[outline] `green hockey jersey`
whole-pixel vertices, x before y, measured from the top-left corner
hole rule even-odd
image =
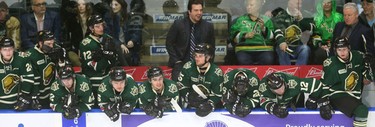
[[[143,84],[139,85],[139,100],[140,107],[142,107],[148,105],[148,104],[153,102],[157,96],[159,96],[156,91],[152,89],[152,84],[147,80],[148,81],[144,81]],[[164,78],[163,85],[164,83],[164,87],[160,95],[161,96],[168,98],[174,99],[174,100],[178,101],[179,96],[179,92],[175,81],[174,81]]]
[[[322,76],[321,81],[325,84],[330,87],[330,90],[331,94],[330,98],[334,99],[340,97],[347,96],[351,96],[356,98],[359,99],[361,98],[362,89],[363,85],[363,79],[373,80],[371,69],[365,66],[364,59],[364,55],[362,52],[356,51],[351,51],[350,56],[350,61],[349,62],[345,62],[336,56],[333,56],[327,59],[323,62],[323,70],[324,72]]]
[[[64,112],[62,108],[63,104],[64,105],[62,98],[66,99],[68,98],[63,98],[67,95],[73,95],[77,97],[73,97],[79,100],[73,100],[77,103],[73,105],[78,106],[79,111],[84,112],[91,110],[91,106],[93,105],[93,100],[94,98],[89,80],[85,77],[81,75],[77,74],[75,74],[72,88],[73,86],[72,92],[67,88],[64,85],[60,79],[55,80],[52,84],[51,87],[51,91],[50,98],[52,111],[53,110],[57,112]]]
[[[266,108],[268,104],[275,103],[276,103],[282,106],[287,106],[292,103],[296,103],[294,102],[293,102],[299,94],[304,93],[308,93],[312,97],[319,98],[328,96],[323,93],[324,88],[326,88],[324,84],[314,78],[298,78],[298,77],[280,72],[276,72],[276,74],[280,76],[285,81],[286,85],[285,91],[283,95],[277,95],[271,91],[271,90],[266,84],[266,78],[262,79],[260,84],[259,89],[262,95],[261,94],[260,101],[260,105],[263,109],[267,110]]]
[[[131,106],[135,107],[139,98],[138,91],[138,87],[136,83],[130,75],[127,75],[125,86],[124,90],[119,93],[117,93],[110,82],[110,80],[109,76],[107,76],[103,79],[102,84],[99,85],[98,90],[98,102],[100,107],[103,107],[104,105],[112,103],[125,102],[129,103]]]
[[[205,89],[204,93],[208,98],[209,100],[213,101],[215,105],[219,103],[222,95],[223,75],[223,73],[221,69],[216,65],[211,63],[204,74],[200,74],[199,69],[196,64],[195,61],[190,61],[186,63],[185,63],[182,69],[178,78],[177,84],[180,91],[180,96],[181,96],[185,97],[188,92],[195,92],[192,88],[192,84],[203,87]]]
[[[13,58],[10,61],[10,63],[4,63],[0,54],[0,73],[1,85],[2,89],[0,89],[0,109],[14,109],[14,104],[16,103],[18,94],[29,94],[31,90],[31,88],[34,84],[34,76],[33,69],[30,63],[25,58],[25,54],[23,53],[14,52]]]
[[[223,95],[227,93],[229,90],[234,91],[233,87],[234,83],[234,80],[239,72],[244,72],[246,76],[249,80],[249,85],[246,95],[242,96],[240,96],[240,102],[242,103],[251,109],[257,107],[259,107],[259,99],[260,95],[259,88],[259,82],[260,82],[258,77],[255,73],[250,70],[242,68],[238,69],[236,69],[229,72],[224,75]],[[228,110],[232,110],[234,104],[228,104],[224,103],[224,107]]]

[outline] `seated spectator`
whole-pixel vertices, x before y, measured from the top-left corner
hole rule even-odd
[[[9,37],[14,41],[15,45],[15,50],[19,50],[20,48],[20,21],[16,18],[14,16],[10,16],[9,13],[8,5],[3,1],[1,1],[0,4],[0,39],[4,37]]]

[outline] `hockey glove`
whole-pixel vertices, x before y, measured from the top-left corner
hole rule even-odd
[[[23,111],[28,109],[30,105],[31,101],[31,98],[24,95],[20,95],[17,100],[16,105],[15,103],[14,109],[17,111]]]
[[[286,118],[288,115],[288,111],[286,107],[282,107],[279,105],[275,103],[274,103],[267,105],[267,111],[271,114],[275,115],[277,117],[282,118]]]
[[[155,106],[154,107],[153,103],[151,103],[149,104],[142,109],[145,111],[146,115],[148,115],[154,117],[162,118],[163,116],[163,110],[159,109]]]
[[[80,117],[81,112],[80,112],[78,108],[68,107],[63,107],[64,113],[63,111],[63,116],[67,119],[72,119]]]
[[[228,90],[228,92],[224,94],[222,98],[223,98],[223,99],[224,104],[233,104],[237,101],[238,101],[240,97],[235,94],[235,93],[230,90]]]
[[[95,61],[99,61],[103,58],[101,57],[104,57],[103,51],[100,49],[96,49],[98,50],[93,51],[92,59]]]
[[[196,108],[200,106],[200,104],[205,102],[206,100],[201,97],[196,93],[195,92],[191,92],[186,94],[187,98],[188,99],[186,99],[189,105],[189,106],[194,107]]]
[[[154,103],[155,106],[161,109],[172,109],[171,106],[171,98],[167,98],[163,96],[159,96],[155,98]]]
[[[117,103],[113,103],[115,104],[110,104],[104,105],[104,112],[110,119],[110,120],[114,122],[118,120],[120,116],[120,111],[119,113],[118,108],[119,104]]]
[[[235,109],[234,114],[238,116],[244,118],[242,117],[246,117],[249,113],[250,115],[251,109],[251,108],[243,104],[236,104],[232,107]]]
[[[127,102],[122,102],[121,104],[120,102],[119,111],[122,113],[131,114],[132,110],[133,112],[134,107],[132,106]]]
[[[214,106],[212,101],[207,101],[205,102],[200,104],[199,107],[198,106],[195,113],[197,113],[195,114],[201,117],[205,117],[206,116],[214,110]]]
[[[317,108],[317,101],[316,103],[317,98],[311,97],[309,97],[305,103],[306,110],[307,109],[312,110],[316,110]]]
[[[50,58],[53,63],[58,64],[59,62],[59,60],[63,60],[64,58],[64,53],[65,51],[60,47],[56,47],[58,48],[53,48],[51,52],[47,53],[48,57]]]
[[[320,108],[320,115],[323,119],[328,120],[330,120],[332,117],[332,112],[333,110],[331,106],[328,98],[323,98],[319,100],[318,101],[318,105]]]
[[[32,99],[31,104],[31,109],[36,110],[40,110],[41,108],[41,106],[39,102],[39,97],[37,96],[32,96],[31,99]]]

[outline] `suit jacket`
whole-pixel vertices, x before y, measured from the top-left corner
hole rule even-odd
[[[191,22],[188,16],[183,19],[174,21],[174,22],[170,28],[166,39],[166,48],[168,52],[169,56],[169,59],[168,66],[173,67],[174,65],[177,61],[181,61],[185,62],[189,61],[188,57],[189,53],[190,37]],[[215,47],[215,40],[214,33],[213,24],[203,20],[202,20],[196,24],[195,31],[196,39],[196,44],[205,43],[207,43],[214,47]],[[215,48],[212,48],[212,53],[214,57]]]
[[[36,35],[38,31],[37,28],[36,20],[33,11],[32,13],[28,13],[21,16],[21,45],[24,51],[25,50],[26,50],[33,47],[36,43],[36,40],[37,36]],[[45,15],[43,27],[44,30],[48,30],[54,33],[55,37],[59,43],[60,39],[61,23],[58,13],[46,10]]]
[[[375,54],[374,39],[374,37],[372,29],[358,22],[357,24],[349,36],[348,39],[349,42],[352,50],[356,50],[360,51],[364,53]],[[345,23],[343,22],[339,22],[338,25],[337,23],[333,32],[332,44],[331,49],[331,54],[332,56],[335,51],[333,49],[335,39],[341,37],[341,34],[345,27]]]

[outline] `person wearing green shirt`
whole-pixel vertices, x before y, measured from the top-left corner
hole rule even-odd
[[[147,115],[160,118],[164,115],[163,114],[164,110],[176,110],[174,106],[178,106],[179,110],[180,109],[177,103],[179,96],[179,92],[175,81],[165,78],[162,69],[158,67],[150,67],[152,68],[148,69],[147,74],[148,80],[144,81],[139,87],[139,91],[140,97],[139,101],[140,107],[144,110]],[[171,104],[174,103],[175,105]]]

